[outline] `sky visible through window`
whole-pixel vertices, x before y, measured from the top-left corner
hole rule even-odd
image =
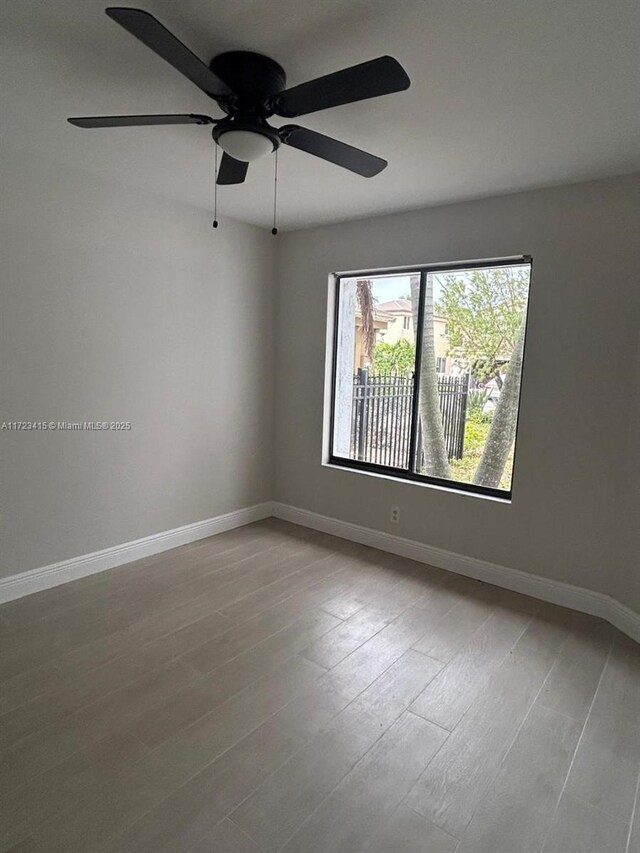
[[[377,303],[379,304],[396,299],[410,297],[410,280],[409,276],[391,276],[389,277],[373,279],[373,293]],[[436,275],[434,278],[434,300],[437,301],[441,293],[441,287]]]

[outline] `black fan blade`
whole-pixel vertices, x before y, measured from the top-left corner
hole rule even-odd
[[[249,166],[248,162],[237,160],[224,152],[218,172],[217,181],[218,185],[225,185],[238,184],[244,182]]]
[[[199,125],[214,124],[215,120],[207,116],[195,114],[176,115],[154,115],[120,116],[75,117],[66,119],[73,125],[83,128],[95,128],[164,125],[197,124]]]
[[[106,14],[146,45],[194,83],[207,94],[214,98],[223,98],[231,94],[230,90],[210,68],[197,57],[152,15],[140,9],[121,7],[110,7],[105,10]]]
[[[400,64],[391,56],[384,56],[316,79],[281,92],[273,99],[272,104],[276,114],[287,117],[295,117],[336,106],[359,101],[407,89],[410,85],[410,79]]]
[[[365,177],[372,177],[381,172],[387,165],[387,161],[335,139],[296,125],[286,125],[279,130],[283,143],[326,160]]]

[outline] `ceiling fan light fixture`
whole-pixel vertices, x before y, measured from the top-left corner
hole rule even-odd
[[[254,161],[273,152],[275,146],[272,140],[264,134],[257,132],[245,130],[229,130],[220,134],[217,140],[221,148],[230,156],[237,160],[248,162]]]
[[[134,126],[185,124],[213,125],[212,138],[224,151],[216,177],[216,185],[242,184],[245,180],[250,162],[275,152],[282,143],[367,178],[375,176],[388,165],[385,160],[328,136],[297,125],[273,127],[267,121],[273,116],[292,118],[401,91],[410,87],[409,77],[396,59],[387,54],[287,88],[285,70],[271,58],[251,51],[226,51],[215,56],[207,66],[156,18],[140,8],[111,7],[105,10],[111,19],[193,83],[216,102],[226,116],[217,118],[197,114],[75,117],[69,119],[71,124],[84,128],[108,128]]]

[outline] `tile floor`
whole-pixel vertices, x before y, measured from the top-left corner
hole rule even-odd
[[[183,853],[583,853],[640,853],[640,647],[601,621],[371,549],[271,519],[4,605],[0,614],[0,853],[98,853]]]

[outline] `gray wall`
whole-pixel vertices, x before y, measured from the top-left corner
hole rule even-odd
[[[273,347],[272,237],[268,232],[227,220],[214,233],[209,213],[129,190],[69,168],[4,148],[2,159],[0,229],[1,284],[0,421],[131,420],[132,432],[0,432],[2,498],[0,576],[13,574],[244,507],[270,498],[272,490]]]
[[[629,475],[630,446],[637,447],[628,430],[637,378],[636,340],[640,311],[638,252],[640,179],[633,177],[519,194],[284,234],[278,246],[278,304],[275,497],[280,501],[358,524],[384,530],[453,551],[604,592],[616,592],[621,600],[640,609],[640,586],[628,561],[632,550],[628,528],[638,509],[637,478]],[[322,443],[327,277],[333,271],[513,255],[531,253],[534,261],[513,500],[510,504],[321,466]],[[390,505],[401,507],[401,524],[389,525]]]
[[[627,477],[625,487],[621,491],[618,510],[621,525],[620,540],[622,549],[617,588],[611,592],[618,600],[631,604],[640,612],[640,429],[640,328],[637,328],[636,375],[635,388],[630,389],[633,396],[628,423],[627,457],[625,467]],[[636,272],[635,281],[640,288],[640,276]]]

